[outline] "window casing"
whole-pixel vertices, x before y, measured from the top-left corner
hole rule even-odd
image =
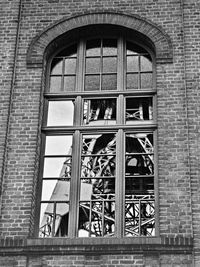
[[[152,236],[156,235],[155,190],[156,167],[155,158],[155,143],[156,117],[155,104],[156,92],[154,87],[155,71],[155,66],[151,52],[137,44],[121,36],[116,38],[95,38],[81,39],[77,42],[63,49],[54,56],[50,64],[47,86],[44,96],[45,106],[42,133],[43,140],[40,172],[41,190],[39,237],[123,237]]]

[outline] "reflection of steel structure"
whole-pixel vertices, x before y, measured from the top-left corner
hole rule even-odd
[[[78,232],[78,236],[96,237],[101,236],[114,236],[115,230],[115,197],[116,199],[115,188],[116,144],[116,136],[113,134],[83,135],[82,147],[81,164],[80,191]],[[151,134],[141,134],[127,134],[126,140],[125,175],[125,198],[124,221],[125,223],[124,236],[153,236],[155,233],[154,180],[154,174],[153,143]],[[67,159],[62,167],[61,177],[68,180],[59,180],[56,185],[53,194],[48,202],[41,228],[41,236],[63,236],[67,235],[68,227],[69,205],[69,184],[70,186],[69,176],[71,165],[71,160]]]

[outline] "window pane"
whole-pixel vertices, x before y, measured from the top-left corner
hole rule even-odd
[[[126,88],[129,89],[137,89],[139,88],[138,79],[138,74],[127,74],[126,77]]]
[[[47,126],[68,126],[73,125],[74,109],[74,101],[72,100],[68,100],[70,101],[49,101],[48,112],[47,122]]]
[[[102,90],[116,90],[117,88],[117,76],[116,74],[112,74],[106,75],[104,74],[102,77]]]
[[[126,123],[130,124],[135,122],[134,121],[152,120],[153,119],[152,108],[152,98],[127,98],[126,101]]]
[[[50,79],[50,92],[60,92],[61,90],[61,78],[63,77],[59,76],[51,76]]]
[[[103,73],[110,72],[117,72],[117,58],[115,57],[105,57],[107,58],[103,58]]]
[[[52,178],[50,177],[61,178],[69,178],[71,175],[71,157],[56,157],[52,158],[52,157],[50,158],[45,158],[44,162],[44,166],[43,177],[48,178],[46,177]]]
[[[46,136],[46,142],[45,151],[45,155],[71,155],[72,153],[71,148],[72,150],[72,136]]]
[[[95,91],[100,89],[100,76],[98,75],[86,75],[85,78],[85,91]]]
[[[65,74],[75,74],[76,72],[76,58],[66,58],[65,61]]]
[[[100,55],[101,40],[99,39],[94,39],[96,40],[91,40],[87,41],[86,48],[86,56],[96,56]]]
[[[150,59],[146,57],[142,56],[141,59],[141,71],[152,71],[152,63]]]
[[[127,72],[138,72],[139,70],[139,60],[138,62],[139,57],[137,56],[128,56],[127,59]]]
[[[74,91],[75,89],[75,76],[65,76],[64,79],[64,91]]]
[[[100,58],[86,58],[86,73],[99,73],[100,71]]]
[[[53,59],[51,66],[51,75],[55,75],[62,74],[63,59],[61,58],[57,58]]]
[[[152,88],[152,74],[150,73],[142,73],[141,76],[141,88]]]
[[[103,55],[117,55],[117,40],[113,39],[104,39],[103,42]]]
[[[115,124],[116,122],[116,99],[106,99],[102,100],[98,99],[93,99],[91,100],[84,100],[84,105],[83,120],[83,124],[86,125],[102,125]]]

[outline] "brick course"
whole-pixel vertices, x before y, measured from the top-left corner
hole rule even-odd
[[[40,140],[39,136],[42,105],[42,91],[44,87],[44,68],[42,62],[46,46],[56,37],[68,29],[75,28],[82,23],[88,24],[95,23],[95,18],[102,22],[110,22],[134,28],[147,35],[155,43],[157,51],[162,50],[158,57],[162,54],[165,62],[161,60],[157,62],[157,102],[158,124],[158,160],[159,224],[159,230],[166,246],[177,245],[175,239],[194,238],[194,249],[186,254],[160,253],[157,248],[156,254],[134,253],[126,254],[89,256],[83,255],[37,256],[33,255],[17,256],[9,256],[12,250],[21,246],[17,241],[13,241],[13,246],[4,252],[7,241],[1,242],[0,251],[0,266],[99,266],[103,267],[126,266],[185,266],[200,266],[200,241],[199,232],[200,210],[200,184],[199,180],[200,162],[200,148],[199,144],[200,136],[200,92],[199,88],[200,80],[200,24],[199,15],[200,5],[198,0],[183,1],[165,0],[128,0],[124,1],[102,0],[34,0],[21,0],[22,5],[19,38],[19,46],[16,56],[16,79],[12,81],[13,74],[17,26],[20,0],[16,1],[2,1],[0,13],[1,18],[0,63],[1,70],[0,75],[1,92],[0,103],[0,169],[2,176],[0,231],[2,239],[25,239],[33,235],[37,184],[37,178]],[[8,126],[8,114],[10,109],[10,118]]]

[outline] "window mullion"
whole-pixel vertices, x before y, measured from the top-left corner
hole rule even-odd
[[[120,91],[124,91],[125,85],[124,87],[125,82],[124,84],[125,79],[124,78],[125,56],[125,52],[124,41],[122,37],[121,36],[118,40],[118,55],[117,72],[117,90]]]
[[[69,237],[73,237],[77,236],[78,222],[78,212],[79,200],[79,196],[80,192],[79,187],[80,167],[80,164],[77,165],[77,162],[80,162],[80,144],[80,139],[81,135],[79,131],[77,129],[74,134],[73,138],[72,157],[72,171],[71,178],[70,193],[70,197],[69,220],[69,234],[68,232]]]
[[[85,44],[84,40],[80,40],[79,44],[78,42],[77,55],[77,67],[76,84],[76,91],[80,91],[79,92],[84,90],[84,82],[85,60]]]
[[[124,144],[124,133],[122,129],[119,129],[118,133],[117,134],[116,153],[116,163],[117,161],[116,168],[116,235],[118,238],[123,237],[124,228],[123,224],[124,220],[124,191],[125,193],[124,184],[124,172],[125,174],[124,167],[124,149],[125,151]]]

